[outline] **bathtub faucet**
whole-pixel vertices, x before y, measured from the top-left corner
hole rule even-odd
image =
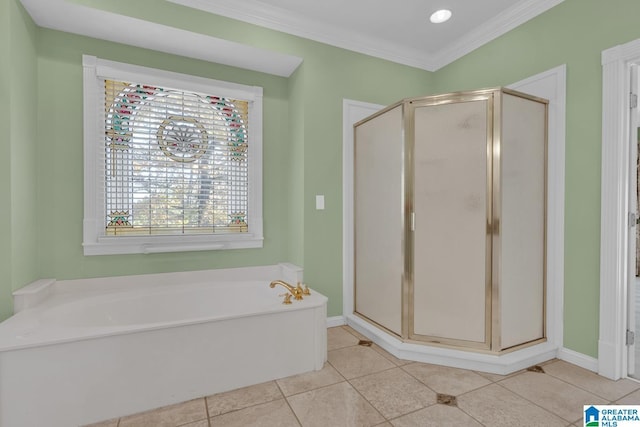
[[[290,301],[292,295],[295,300],[302,300],[304,291],[299,282],[296,287],[295,287],[282,280],[275,280],[270,283],[270,288],[274,288],[276,285],[280,285],[284,287],[288,290],[290,294],[285,297],[284,303],[289,305]]]

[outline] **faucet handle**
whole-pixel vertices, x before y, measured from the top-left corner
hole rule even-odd
[[[299,285],[302,290],[302,287],[301,285],[304,285],[304,290],[303,288],[302,293],[304,295],[311,295],[311,294],[310,290],[306,284],[304,284],[298,283],[298,287]]]
[[[292,303],[291,299],[292,295],[291,293],[284,293],[286,294],[281,294],[278,296],[284,297],[283,304],[292,304]]]

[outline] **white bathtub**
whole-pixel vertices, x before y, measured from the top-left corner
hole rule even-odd
[[[302,270],[290,264],[280,264],[273,266],[65,281],[41,280],[14,292],[15,315],[0,324],[0,427],[58,426],[62,427],[77,426],[295,374],[321,369],[326,359],[326,297],[315,292],[290,305],[282,304],[283,287],[269,288],[270,280],[281,279],[294,284],[302,279]]]

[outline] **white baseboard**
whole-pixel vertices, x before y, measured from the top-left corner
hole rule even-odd
[[[583,368],[598,373],[598,359],[577,352],[563,347],[558,350],[558,359],[563,360],[567,362]]]
[[[332,317],[328,317],[327,320],[327,328],[341,326],[346,324],[345,320],[343,316],[336,316]]]
[[[393,355],[401,359],[492,373],[506,375],[549,360],[556,358],[558,353],[558,347],[550,342],[545,342],[518,350],[499,355],[483,353],[444,347],[405,342],[355,315],[347,315],[346,320],[348,325]]]
[[[596,373],[598,372],[598,359],[586,355],[563,347],[557,349],[557,358]],[[327,328],[347,325],[346,318],[342,316],[327,317]],[[548,359],[548,355],[544,357]],[[381,343],[378,344],[382,345],[386,347]]]

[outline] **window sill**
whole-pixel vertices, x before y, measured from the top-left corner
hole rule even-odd
[[[141,237],[100,237],[97,242],[83,243],[84,256],[128,254],[145,254],[175,252],[256,248],[263,248],[263,237],[247,233],[241,235],[227,236],[163,236]]]

